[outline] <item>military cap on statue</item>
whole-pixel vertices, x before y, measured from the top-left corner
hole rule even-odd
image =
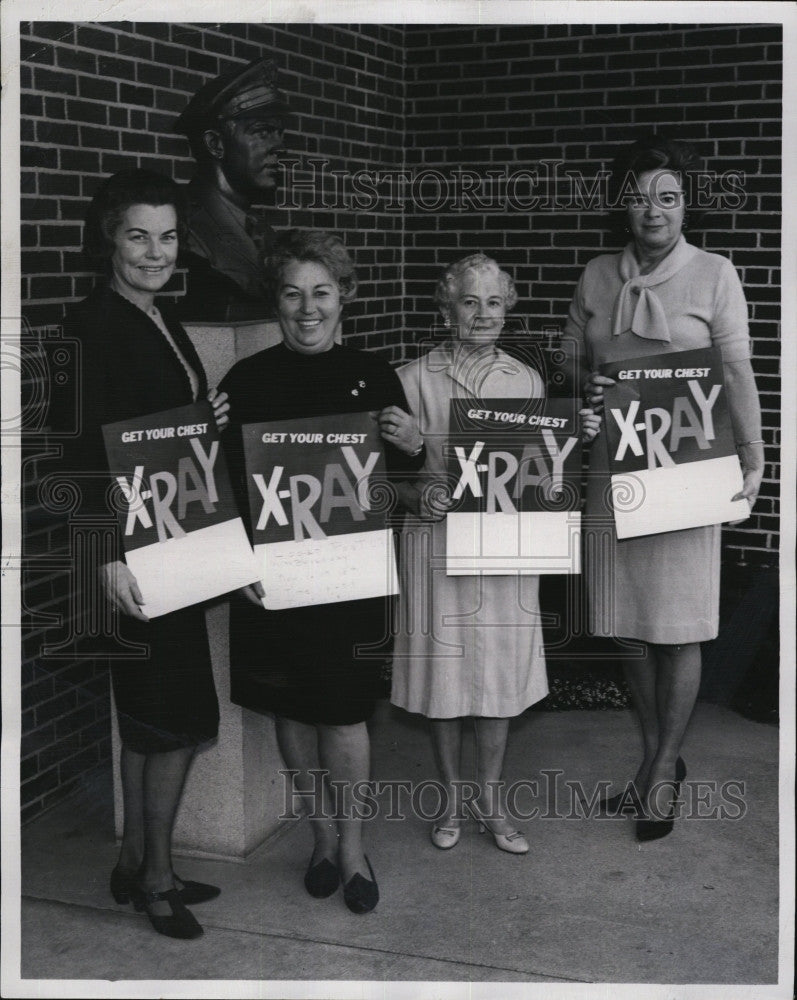
[[[246,66],[215,78],[204,85],[194,96],[177,120],[174,131],[188,136],[211,125],[215,121],[232,119],[256,113],[285,118],[291,112],[284,95],[277,86],[277,67],[273,61],[261,58],[252,62]]]

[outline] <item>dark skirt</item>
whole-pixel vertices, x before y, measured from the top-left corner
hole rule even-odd
[[[141,754],[165,752],[198,745],[216,737],[218,733],[219,709],[211,663],[204,607],[200,604],[145,622],[125,618],[123,629],[125,640],[149,645],[149,655],[146,660],[117,661],[110,665],[121,739],[124,747]]]
[[[273,714],[309,724],[350,725],[366,721],[373,712],[376,699],[383,694],[383,669],[392,649],[389,600],[380,598],[268,612],[240,598],[231,603],[231,700],[242,707]]]

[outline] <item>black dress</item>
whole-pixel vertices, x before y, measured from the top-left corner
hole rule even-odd
[[[368,719],[380,690],[380,667],[392,648],[390,621],[391,598],[377,598],[267,611],[243,599],[232,600],[230,644],[232,701],[246,708],[273,713],[302,722],[344,726]],[[393,404],[409,410],[398,376],[380,356],[335,345],[323,354],[301,355],[280,344],[239,362],[224,379],[219,390],[229,393],[231,425],[224,444],[230,448],[229,458],[241,490],[243,481],[240,436],[241,424],[377,410]],[[420,468],[425,455],[409,458],[388,444],[385,452],[389,472]]]
[[[100,426],[184,405],[195,401],[187,371],[157,325],[138,307],[106,286],[100,288],[68,311],[65,324],[68,335],[79,340],[81,348],[81,436],[65,448],[62,468],[79,473],[82,495],[81,513],[108,520],[112,514],[106,500],[107,460]],[[170,751],[199,744],[217,736],[219,715],[203,606],[193,606],[144,622],[119,614],[122,639],[149,647],[148,657],[110,663],[122,744],[141,754]],[[199,397],[206,395],[206,376],[192,343],[180,325],[162,308],[161,315],[181,353],[199,379]],[[124,560],[121,539],[117,537],[117,559]]]

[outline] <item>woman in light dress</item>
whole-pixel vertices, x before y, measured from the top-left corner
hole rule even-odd
[[[506,313],[518,300],[511,277],[483,254],[473,254],[447,267],[437,285],[436,301],[450,334],[446,341],[398,371],[411,411],[418,421],[426,446],[426,461],[409,503],[414,509],[403,527],[401,559],[403,604],[394,652],[392,702],[405,710],[428,717],[439,771],[447,794],[448,813],[430,828],[432,844],[446,850],[458,844],[466,807],[504,851],[519,855],[529,851],[528,841],[508,815],[502,775],[510,721],[548,693],[538,596],[539,578],[531,575],[481,576],[447,576],[445,514],[431,498],[446,478],[444,448],[449,432],[450,399],[539,398],[546,392],[540,373],[496,347]],[[461,750],[466,719],[474,723],[476,747],[476,792],[467,803],[462,801]]]
[[[756,501],[765,465],[760,406],[750,359],[747,306],[737,273],[727,257],[699,250],[684,237],[693,219],[701,171],[695,152],[684,142],[652,134],[622,149],[612,168],[612,189],[616,227],[627,243],[621,253],[601,255],[589,262],[578,283],[565,332],[575,343],[590,374],[586,386],[587,404],[602,411],[604,387],[614,383],[597,370],[603,363],[714,346],[721,351],[728,407],[744,476],[743,489],[731,499]],[[643,755],[630,789],[603,803],[610,813],[635,794],[645,813],[636,819],[636,836],[645,842],[672,832],[679,782],[687,775],[680,749],[699,690],[701,673],[701,643],[718,635],[719,613],[720,529],[717,525],[618,540],[613,528],[611,502],[606,500],[609,475],[606,435],[600,432],[591,450],[585,526],[585,565],[592,632],[641,641],[643,652],[639,658],[625,662],[624,671],[641,729]]]

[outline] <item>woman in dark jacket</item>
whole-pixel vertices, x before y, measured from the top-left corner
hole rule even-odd
[[[225,397],[208,390],[202,364],[184,330],[168,313],[155,307],[154,295],[164,287],[175,269],[182,215],[180,189],[171,180],[151,171],[131,170],[109,177],[96,192],[88,213],[84,239],[86,251],[103,262],[107,280],[67,313],[66,328],[81,343],[81,436],[66,451],[64,467],[77,473],[83,500],[81,510],[107,518],[111,512],[106,499],[110,484],[101,426],[184,405],[206,397],[212,402],[219,429],[227,422]],[[171,833],[184,781],[197,746],[217,736],[219,715],[203,608],[197,605],[148,620],[145,595],[125,563],[119,537],[115,553],[104,553],[97,569],[101,595],[117,611],[123,641],[147,648],[146,659],[118,659],[110,665],[120,733],[124,824],[119,860],[111,876],[111,891],[116,901],[145,909],[156,931],[177,938],[199,937],[203,930],[185,904],[211,899],[220,893],[216,887],[178,879],[171,865]]]

